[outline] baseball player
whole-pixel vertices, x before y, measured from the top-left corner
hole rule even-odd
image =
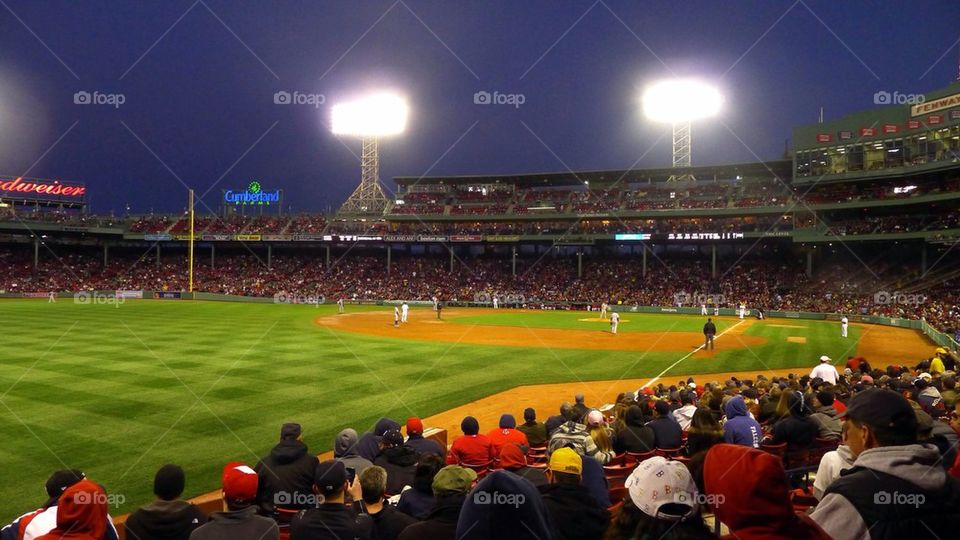
[[[493,306],[493,309],[498,309],[499,307],[499,301],[497,296],[493,296],[492,302]]]
[[[408,321],[408,316],[409,308],[408,304],[404,301],[401,306],[401,322],[403,323],[407,323]]]
[[[394,309],[394,326],[395,328],[399,327],[400,321],[400,311],[399,307],[395,306]]]
[[[345,312],[344,307],[344,300],[342,297],[338,299],[337,303],[338,309],[338,313],[342,314]]]
[[[433,309],[435,312],[438,311],[438,298],[435,296],[433,296],[432,299],[433,305]]]
[[[616,336],[619,323],[619,313],[615,311],[611,313],[610,318],[611,333]]]
[[[746,304],[742,301],[739,305],[739,318],[743,320],[746,314]]]
[[[702,316],[706,316],[708,314],[707,309],[707,307],[705,303],[701,303],[701,314]]]
[[[714,311],[713,315],[715,316],[719,316],[719,303],[718,303],[714,305]]]
[[[51,291],[48,295],[48,303],[56,303],[57,299],[56,298],[56,292]]]
[[[845,315],[840,319],[841,325],[841,337],[846,338],[848,337],[848,323],[849,323],[848,319]]]
[[[606,302],[602,302],[604,303],[601,303],[600,312],[600,318],[604,320],[607,316],[608,305]]]

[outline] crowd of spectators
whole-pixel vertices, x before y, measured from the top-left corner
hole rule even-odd
[[[559,406],[559,414],[542,418],[534,408],[524,409],[520,425],[511,411],[502,414],[496,426],[484,428],[474,416],[463,417],[460,433],[447,448],[424,436],[424,421],[410,416],[403,425],[386,417],[362,435],[348,426],[336,434],[333,457],[321,460],[305,445],[301,424],[283,423],[278,443],[253,466],[233,460],[224,466],[220,484],[224,510],[208,514],[182,498],[186,474],[180,466],[167,463],[156,472],[153,481],[155,499],[129,515],[123,525],[130,540],[187,540],[468,539],[613,540],[638,538],[712,539],[722,532],[735,539],[953,538],[960,525],[960,400],[956,387],[957,353],[938,348],[929,359],[919,355],[916,366],[871,367],[866,358],[850,357],[839,372],[827,356],[808,374],[697,382],[693,377],[653,384],[620,393],[613,404],[588,404],[582,394]],[[0,530],[2,540],[116,540],[118,534],[108,510],[108,492],[78,470],[55,471],[45,485],[49,499]]]

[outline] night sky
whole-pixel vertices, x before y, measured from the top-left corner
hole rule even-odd
[[[330,105],[371,89],[393,89],[407,96],[412,114],[406,134],[381,143],[381,177],[391,189],[393,176],[534,172],[664,166],[670,164],[670,128],[643,121],[637,98],[645,82],[668,76],[698,76],[718,81],[728,99],[722,116],[694,127],[694,164],[704,165],[780,158],[794,125],[815,122],[821,105],[827,119],[872,107],[877,90],[920,93],[943,87],[957,77],[960,1],[914,0],[910,2],[741,1],[431,1],[78,1],[0,0],[0,173],[86,182],[93,211],[180,211],[185,205],[187,185],[206,195],[205,203],[215,209],[222,189],[241,188],[256,178],[266,190],[281,188],[294,211],[317,211],[338,206],[359,180],[360,141],[329,134]],[[522,106],[473,104],[477,91],[524,95]],[[280,92],[323,95],[323,106],[274,104],[274,94]],[[74,104],[74,94],[78,92],[122,95],[123,105]]]

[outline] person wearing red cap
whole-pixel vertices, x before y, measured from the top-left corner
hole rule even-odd
[[[732,537],[741,540],[779,540],[787,538],[795,540],[827,540],[831,538],[815,522],[805,515],[795,513],[790,501],[788,483],[781,459],[769,453],[739,445],[729,444],[719,444],[712,447],[705,455],[702,465],[702,475],[696,474],[696,464],[690,463],[694,478],[702,478],[703,486],[698,486],[715,517],[728,527]],[[838,538],[855,538],[843,536]]]
[[[516,429],[516,420],[511,414],[503,414],[500,419],[498,428],[490,431],[487,436],[491,443],[494,455],[499,455],[503,447],[508,444],[518,445],[528,448],[530,445],[524,433]]]
[[[190,540],[279,540],[279,530],[276,522],[272,519],[257,515],[255,503],[258,489],[258,475],[252,468],[240,462],[230,462],[224,467],[222,475],[222,495],[224,503],[224,511],[211,513],[208,522],[194,530],[190,536]]]
[[[423,423],[419,417],[409,417],[406,423],[406,427],[407,437],[406,444],[414,449],[419,455],[434,454],[444,457],[445,451],[438,442],[423,437],[424,428]]]

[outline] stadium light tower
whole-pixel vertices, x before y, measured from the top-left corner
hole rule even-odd
[[[707,118],[716,115],[722,106],[723,98],[718,89],[704,82],[693,79],[673,79],[657,82],[647,87],[642,96],[643,114],[651,121],[671,124],[673,132],[672,159],[674,168],[689,168],[691,164],[691,123],[696,120]],[[681,173],[669,176],[668,181],[695,180],[694,175],[687,173]]]
[[[408,106],[402,97],[386,93],[376,93],[356,100],[335,105],[332,109],[332,132],[336,135],[357,136],[361,138],[362,147],[361,156],[361,177],[360,184],[339,209],[339,214],[383,214],[387,204],[387,199],[379,183],[379,158],[378,145],[380,137],[400,134],[405,130],[408,113]]]

